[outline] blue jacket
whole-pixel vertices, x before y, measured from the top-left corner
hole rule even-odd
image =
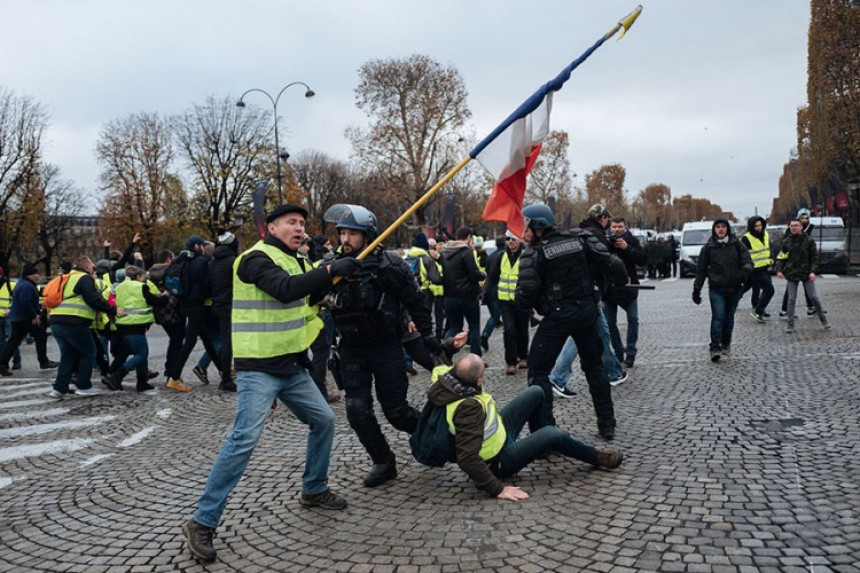
[[[25,321],[29,322],[39,315],[39,293],[35,284],[30,279],[23,277],[17,283],[12,293],[12,301],[8,319],[13,322],[21,322]]]

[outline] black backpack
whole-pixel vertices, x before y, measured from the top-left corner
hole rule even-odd
[[[432,467],[442,467],[448,462],[456,462],[456,457],[454,441],[454,435],[450,432],[446,418],[446,407],[437,406],[428,401],[421,412],[416,429],[409,441],[413,455],[419,463]]]
[[[164,285],[170,294],[178,299],[181,299],[189,294],[191,288],[190,281],[190,262],[191,258],[186,251],[181,251],[172,261],[165,271],[164,276]]]

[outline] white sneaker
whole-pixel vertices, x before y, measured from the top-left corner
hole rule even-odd
[[[561,398],[573,398],[576,394],[576,392],[568,388],[567,386],[561,387],[551,382],[551,386],[554,394]]]
[[[67,393],[61,393],[53,389],[46,395],[50,398],[57,400],[62,400],[68,398],[73,397],[75,394],[74,390],[71,390]]]
[[[83,389],[77,388],[76,395],[87,397],[96,396],[101,394],[101,392],[97,387],[92,387],[87,389]]]

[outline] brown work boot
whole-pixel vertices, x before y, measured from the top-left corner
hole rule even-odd
[[[508,364],[506,367],[506,372],[505,370],[506,375],[514,375],[516,372],[516,366],[512,364]]]
[[[528,364],[526,359],[519,359],[518,364],[517,362],[516,367],[519,369],[526,369],[528,368]]]
[[[193,389],[191,386],[187,385],[181,379],[176,379],[168,378],[168,381],[166,385],[167,388],[179,392],[189,392]]]
[[[594,465],[598,467],[613,469],[621,465],[623,459],[623,455],[619,450],[606,449],[597,451],[597,456]]]
[[[182,525],[182,530],[187,540],[188,547],[192,554],[199,560],[205,562],[213,562],[216,558],[216,552],[213,547],[212,541],[215,534],[215,529],[199,524],[191,518]]]

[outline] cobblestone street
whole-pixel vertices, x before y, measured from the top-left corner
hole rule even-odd
[[[337,423],[329,485],[350,503],[344,512],[306,509],[298,503],[307,429],[281,405],[273,412],[245,475],[230,499],[216,537],[217,562],[202,567],[189,554],[179,526],[191,514],[219,448],[232,426],[235,395],[218,392],[215,366],[208,369],[213,384],[203,387],[190,372],[203,347],[194,352],[182,378],[195,388],[190,394],[171,393],[159,377],[155,396],[105,390],[97,397],[53,401],[47,397],[55,371],[39,371],[33,346],[23,346],[24,368],[0,382],[0,570],[5,571],[472,571],[776,571],[787,572],[860,571],[860,278],[828,275],[816,283],[833,329],[825,332],[816,318],[800,317],[796,334],[784,334],[785,322],[776,317],[785,282],[774,280],[777,291],[766,325],[751,318],[748,295],[738,308],[732,354],[714,365],[707,356],[709,306],[690,302],[691,279],[648,281],[657,289],[640,294],[640,352],[625,384],[612,389],[619,426],[614,445],[625,453],[624,465],[614,471],[601,470],[554,455],[531,465],[509,482],[523,488],[532,498],[514,503],[485,497],[453,463],[439,470],[422,466],[410,458],[407,437],[382,424],[398,456],[399,478],[374,490],[360,484],[371,462],[346,422],[343,401],[333,405]],[[577,362],[572,383],[578,396],[554,402],[558,424],[577,438],[600,445],[591,400]],[[501,404],[527,385],[525,370],[505,377],[501,328],[490,339],[488,389]],[[150,368],[162,370],[167,338],[157,325],[150,332]],[[430,376],[423,371],[411,378],[410,401],[421,407]],[[57,346],[49,340],[49,357],[59,360]]]

